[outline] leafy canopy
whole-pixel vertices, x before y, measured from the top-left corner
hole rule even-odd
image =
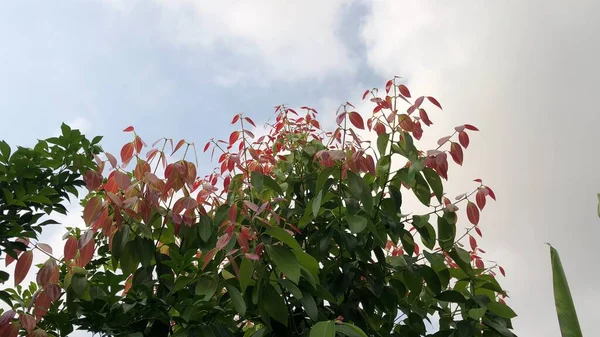
[[[238,114],[231,122],[238,127],[226,140],[210,140],[203,149],[218,157],[219,166],[207,176],[199,177],[196,163],[188,159],[196,150],[193,142],[160,139],[143,155],[145,144],[132,126],[125,129],[133,138],[120,151],[120,161],[108,152],[96,158],[97,167],[83,175],[89,194],[83,199],[86,230],[71,230],[66,239],[62,257],[51,259],[39,269],[37,283],[29,285],[36,298],[21,303],[0,318],[4,328],[65,337],[75,326],[104,335],[117,336],[450,336],[512,336],[511,319],[517,315],[504,303],[506,293],[496,280],[496,271],[505,272],[500,266],[485,263],[475,236],[481,236],[480,212],[495,193],[479,179],[473,190],[450,201],[445,195],[443,181],[448,179],[449,159],[462,166],[464,149],[469,146],[469,133],[478,129],[468,124],[457,126],[452,134],[439,140],[437,148],[425,151],[416,148],[426,126],[432,125],[427,109],[441,109],[440,103],[430,95],[412,99],[408,88],[395,78],[387,82],[383,97],[376,90],[366,91],[363,98],[375,105],[373,111],[358,113],[350,102],[343,105],[336,117],[337,128],[324,131],[313,108],[302,107],[300,113],[286,106],[276,106],[276,119],[263,136],[257,137],[251,131],[255,125],[251,118]],[[402,205],[412,196],[429,210],[419,215],[412,212]],[[464,213],[470,224],[463,233],[457,223]],[[438,319],[438,332],[426,326]],[[23,296],[17,289],[12,297]],[[180,159],[168,160],[182,153]]]

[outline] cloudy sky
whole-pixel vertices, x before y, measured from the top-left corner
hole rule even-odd
[[[600,221],[596,214],[596,193],[600,191],[598,95],[600,87],[600,23],[597,19],[599,1],[530,0],[478,1],[371,1],[350,0],[260,1],[128,0],[2,2],[0,8],[0,113],[3,127],[0,136],[11,144],[30,145],[37,139],[54,135],[63,121],[80,128],[90,135],[105,135],[105,149],[114,153],[128,138],[119,131],[133,124],[148,142],[166,136],[203,143],[210,138],[228,136],[227,124],[235,113],[244,112],[258,121],[267,122],[275,104],[310,105],[329,115],[344,101],[358,102],[364,89],[381,86],[394,75],[402,76],[413,93],[432,95],[441,101],[445,111],[431,116],[435,124],[428,134],[442,137],[457,124],[469,123],[478,126],[482,132],[472,136],[463,169],[452,169],[448,190],[455,195],[472,188],[471,179],[481,178],[496,191],[498,201],[489,205],[482,215],[486,258],[500,262],[508,272],[502,283],[511,293],[509,303],[520,316],[513,321],[518,336],[560,336],[553,303],[548,247],[543,242],[551,242],[561,253],[585,335],[591,335],[600,293],[597,286],[600,272],[594,246],[600,235]],[[71,225],[79,221],[76,215],[66,220]],[[49,240],[64,234],[57,230]],[[204,169],[213,166],[204,160]]]

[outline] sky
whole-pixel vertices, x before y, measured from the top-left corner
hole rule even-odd
[[[544,242],[551,242],[561,254],[584,334],[591,335],[600,294],[597,285],[600,274],[600,264],[592,248],[600,234],[600,220],[596,213],[597,194],[600,190],[600,169],[597,95],[600,88],[600,22],[596,18],[600,5],[597,1],[528,0],[482,1],[337,0],[292,2],[288,1],[101,0],[0,2],[0,114],[3,126],[0,137],[13,145],[28,145],[57,133],[62,121],[81,129],[90,136],[104,135],[104,150],[118,154],[119,146],[129,140],[120,130],[132,124],[148,143],[162,137],[184,138],[201,145],[210,138],[227,138],[231,117],[241,111],[262,124],[272,118],[275,104],[310,105],[330,117],[343,101],[358,102],[364,89],[383,87],[388,78],[399,75],[414,94],[435,96],[445,109],[430,116],[435,124],[423,136],[437,138],[450,134],[454,126],[466,123],[476,125],[482,131],[472,135],[462,168],[452,167],[446,190],[455,196],[473,188],[472,178],[480,178],[495,191],[499,201],[487,205],[480,222],[485,235],[479,244],[487,250],[486,259],[497,261],[508,271],[501,283],[510,293],[509,305],[520,315],[514,319],[515,332],[521,336],[560,336],[553,302],[549,251]],[[63,231],[59,228],[44,234],[49,242],[59,244]],[[76,206],[65,222],[67,226],[81,223]],[[208,158],[202,157],[201,170],[213,167]]]

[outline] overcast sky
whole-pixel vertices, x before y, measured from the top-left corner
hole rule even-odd
[[[36,139],[54,135],[63,121],[80,128],[90,135],[105,135],[105,150],[118,153],[118,146],[129,139],[120,130],[131,124],[150,142],[163,136],[187,139],[202,144],[211,137],[226,137],[231,116],[242,111],[260,122],[269,120],[274,104],[310,105],[329,115],[344,101],[358,102],[363,90],[382,85],[395,74],[404,77],[412,92],[437,97],[445,110],[431,116],[435,127],[425,132],[437,139],[463,122],[477,125],[482,132],[473,135],[462,169],[451,168],[447,191],[455,196],[472,188],[472,178],[481,178],[496,191],[498,201],[487,206],[482,215],[484,257],[504,265],[508,276],[500,282],[512,294],[508,302],[520,316],[513,321],[518,336],[560,336],[553,302],[549,255],[545,242],[550,242],[560,251],[585,336],[592,334],[600,298],[598,253],[592,249],[600,235],[600,221],[596,214],[596,193],[600,191],[599,125],[598,110],[600,43],[600,2],[552,0],[456,1],[362,1],[358,0],[298,1],[239,1],[147,0],[61,1],[0,2],[0,114],[3,126],[0,136],[11,144],[32,145]],[[56,229],[48,240],[55,242],[64,232]],[[67,219],[69,226],[79,221],[76,212]],[[204,161],[201,167],[209,169],[213,165]]]

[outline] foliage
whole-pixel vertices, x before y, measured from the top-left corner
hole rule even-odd
[[[73,130],[63,123],[61,136],[39,141],[33,148],[19,147],[13,154],[10,147],[4,140],[0,142],[0,256],[4,256],[6,267],[20,256],[16,265],[15,286],[22,282],[32,263],[32,252],[27,250],[31,245],[30,239],[36,239],[41,232],[44,226],[58,223],[50,218],[44,220],[44,216],[54,212],[66,214],[66,208],[62,203],[73,195],[77,197],[77,187],[84,185],[82,174],[95,166],[91,155],[102,152],[98,144],[102,137],[95,137],[91,142],[77,130]],[[5,291],[0,291],[0,298],[12,306],[9,294]],[[52,249],[43,243],[33,244],[33,247],[48,252]],[[5,272],[0,272],[0,283],[6,282],[10,276]]]
[[[554,247],[550,246],[551,259],[553,279],[554,295],[555,303],[562,337],[583,337],[577,315],[564,270],[558,253]]]
[[[186,159],[196,149],[192,142],[161,139],[143,156],[144,143],[132,126],[125,129],[133,138],[120,151],[120,162],[108,152],[105,160],[95,157],[99,168],[87,172],[84,177],[89,193],[84,200],[83,219],[88,227],[85,231],[73,230],[67,235],[63,257],[42,266],[32,290],[51,285],[38,293],[45,303],[32,302],[34,323],[21,325],[25,330],[65,337],[75,324],[86,330],[113,336],[444,336],[514,336],[510,329],[514,313],[504,302],[506,293],[496,280],[496,270],[505,271],[495,264],[485,265],[474,232],[481,237],[480,214],[488,197],[495,199],[493,191],[478,179],[476,188],[451,202],[444,194],[443,180],[448,178],[449,156],[460,166],[470,138],[466,131],[479,131],[472,125],[457,126],[452,134],[439,140],[437,148],[424,152],[415,147],[423,135],[422,123],[429,127],[428,105],[442,109],[434,97],[422,96],[412,101],[409,89],[395,78],[387,83],[384,97],[379,97],[376,89],[364,93],[374,105],[373,111],[360,115],[350,103],[343,104],[337,116],[335,131],[323,131],[315,110],[304,106],[301,114],[285,106],[277,106],[275,121],[264,136],[256,137],[251,130],[255,122],[241,114],[234,117],[231,123],[240,127],[225,140],[210,140],[203,149],[218,155],[219,168],[200,179],[194,163]],[[428,210],[418,214],[404,209],[411,195]],[[458,221],[463,205],[470,225],[463,234],[459,233]],[[23,322],[32,312],[24,306],[15,308]],[[58,280],[48,277],[45,269],[60,272]],[[167,163],[167,157],[183,151],[182,158]],[[16,322],[14,311],[0,323]],[[425,326],[437,317],[438,329]],[[408,103],[406,112],[400,110],[401,103]]]

